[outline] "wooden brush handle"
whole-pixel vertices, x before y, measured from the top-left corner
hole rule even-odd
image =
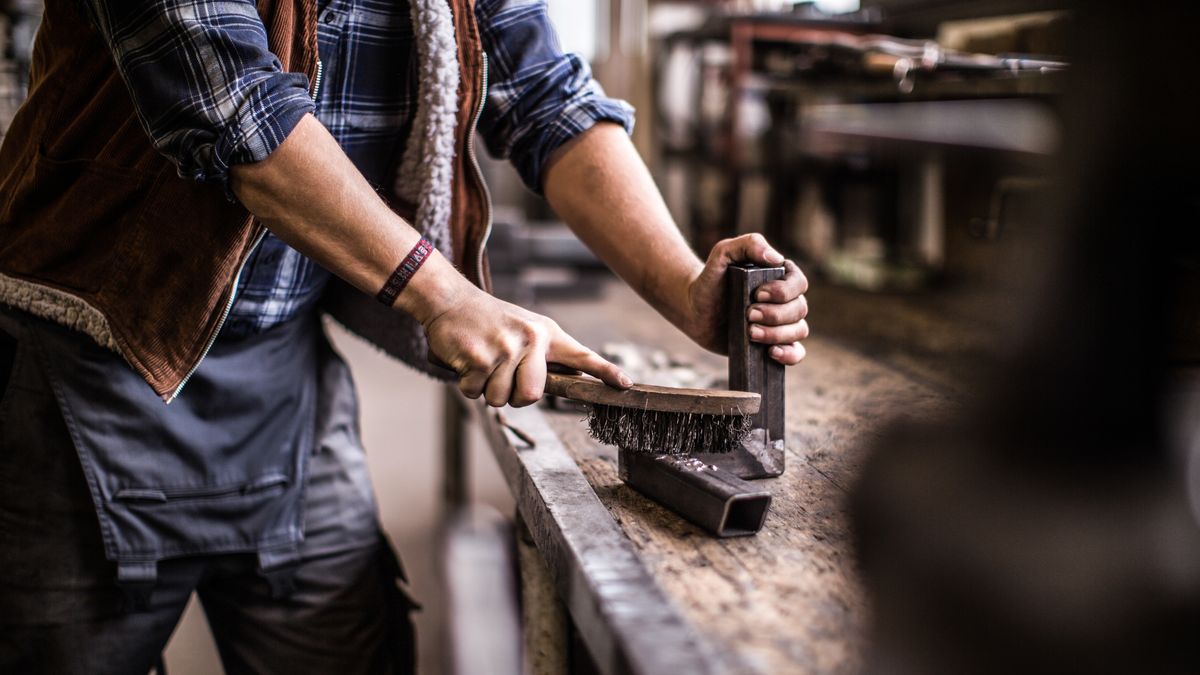
[[[741,391],[677,388],[649,385],[635,385],[627,390],[614,388],[595,378],[577,373],[554,372],[562,367],[555,364],[548,364],[551,370],[547,375],[544,393],[587,403],[661,412],[719,415],[754,415],[760,411],[761,398],[759,394]],[[450,367],[430,352],[429,359],[432,364],[450,371]]]
[[[614,388],[593,377],[579,374],[565,374],[552,372],[547,375],[545,393],[582,402],[641,410],[651,410],[674,413],[685,413],[719,415],[753,415],[759,411],[761,398],[757,393],[738,391],[678,388],[649,385],[636,385],[626,390]]]

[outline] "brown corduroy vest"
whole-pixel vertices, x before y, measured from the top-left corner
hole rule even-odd
[[[220,189],[179,178],[172,163],[157,153],[137,120],[130,96],[102,39],[71,0],[48,0],[35,49],[29,97],[16,116],[0,150],[0,301],[86,333],[101,344],[117,350],[164,400],[170,400],[200,361],[220,327],[233,294],[235,277],[264,228],[242,206],[229,203]],[[491,216],[486,191],[468,146],[483,92],[483,57],[472,0],[451,0],[461,73],[450,228],[454,259],[475,284],[486,285],[486,265],[482,251]],[[268,32],[270,48],[288,71],[315,75],[317,60],[315,1],[311,0],[261,0],[257,6]],[[410,345],[387,343],[395,325],[408,319],[345,288],[333,295],[356,308],[328,307],[330,312],[387,351],[420,365],[424,355],[412,355]],[[400,215],[412,218],[412,205],[399,204]]]

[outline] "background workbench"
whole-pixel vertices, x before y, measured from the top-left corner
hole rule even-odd
[[[775,498],[762,531],[752,538],[716,539],[623,484],[617,476],[616,450],[590,439],[581,413],[536,407],[499,413],[474,405],[516,500],[518,509],[585,644],[601,672],[685,672],[772,673],[853,672],[861,665],[869,610],[856,578],[846,499],[868,449],[879,446],[888,421],[904,415],[927,419],[953,410],[956,391],[955,364],[981,349],[986,330],[971,330],[954,311],[955,301],[912,300],[831,289],[812,293],[814,336],[807,341],[808,358],[787,375],[787,469],[782,477],[760,482]],[[550,302],[538,307],[579,339],[599,350],[608,342],[630,342],[660,350],[702,372],[724,373],[724,360],[693,345],[624,286],[610,281],[595,300]]]

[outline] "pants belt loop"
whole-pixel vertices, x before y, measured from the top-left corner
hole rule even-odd
[[[157,581],[157,561],[118,561],[117,578],[117,583],[125,595],[127,612],[143,612],[149,609],[150,598]]]
[[[289,597],[295,591],[295,573],[301,561],[298,544],[292,544],[285,546],[258,551],[258,572],[270,585],[272,597],[277,599]]]

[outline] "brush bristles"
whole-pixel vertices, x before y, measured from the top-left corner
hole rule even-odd
[[[717,415],[652,411],[591,404],[588,418],[590,433],[598,441],[637,452],[678,455],[701,453],[727,453],[744,439],[750,430],[751,418],[745,415]]]

